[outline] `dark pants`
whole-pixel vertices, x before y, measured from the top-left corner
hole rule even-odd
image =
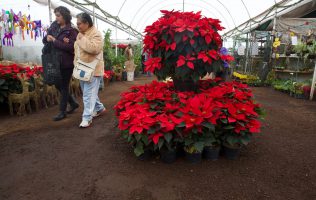
[[[61,95],[60,100],[60,111],[62,112],[66,112],[67,107],[67,103],[68,103],[72,106],[76,105],[77,103],[75,99],[70,93],[69,87],[71,78],[72,77],[73,69],[71,68],[67,68],[65,69],[61,69],[61,72],[62,80],[60,84],[56,85],[56,87],[59,91]]]

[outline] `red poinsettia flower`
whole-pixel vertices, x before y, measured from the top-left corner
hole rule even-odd
[[[160,69],[162,65],[161,64],[161,58],[157,57],[153,58],[150,58],[144,63],[146,67],[145,70],[146,71],[154,72],[157,68],[158,70]]]
[[[181,55],[180,55],[178,60],[177,63],[177,67],[180,67],[186,64],[186,66],[192,69],[194,69],[194,64],[195,63],[191,62],[197,59],[194,57],[190,57],[192,56],[188,55],[185,57]]]
[[[157,133],[149,135],[148,139],[149,141],[153,141],[154,144],[158,144],[159,140],[159,138],[160,138],[164,136],[162,133]]]

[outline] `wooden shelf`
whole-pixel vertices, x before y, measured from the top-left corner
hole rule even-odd
[[[310,74],[314,72],[312,71],[300,71],[286,70],[282,70],[272,69],[276,72],[285,73],[297,73],[306,74]]]
[[[279,58],[294,58],[299,59],[300,57],[296,55],[291,56],[281,55],[280,54]],[[276,59],[276,58],[275,57],[275,59]]]

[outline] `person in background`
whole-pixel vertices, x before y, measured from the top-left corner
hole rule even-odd
[[[100,60],[99,61],[94,71],[94,75],[90,81],[80,81],[81,88],[83,92],[83,96],[84,110],[82,116],[82,121],[79,126],[81,128],[85,128],[89,127],[92,123],[92,119],[100,115],[106,111],[106,109],[99,99],[98,94],[101,79],[103,78],[104,71],[103,48],[104,44],[102,34],[96,28],[93,24],[92,18],[86,13],[82,13],[77,15],[77,24],[79,31],[75,45],[75,56],[74,63],[76,64],[80,54],[80,60],[84,61],[89,63],[96,59]]]
[[[50,48],[60,53],[61,57],[60,62],[60,66],[61,75],[62,79],[60,83],[55,85],[55,86],[59,91],[61,95],[59,109],[60,113],[53,118],[54,121],[58,121],[63,119],[69,114],[73,113],[79,106],[74,97],[70,95],[69,86],[73,71],[74,65],[73,66],[74,54],[74,45],[77,35],[77,30],[71,26],[71,20],[72,18],[69,9],[62,6],[58,6],[54,11],[56,17],[56,21],[52,23],[47,32],[47,36],[43,37],[43,42],[45,46],[44,50],[48,50],[46,48]],[[70,110],[66,111],[68,102],[70,105]]]
[[[126,57],[127,60],[132,60],[133,58],[133,54],[132,45],[130,44],[129,43],[124,52],[124,53]]]

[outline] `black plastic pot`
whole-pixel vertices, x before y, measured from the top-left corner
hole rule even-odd
[[[220,146],[214,147],[206,146],[205,148],[204,146],[203,154],[203,158],[209,160],[217,160],[219,156],[220,150]]]
[[[122,79],[123,81],[127,81],[127,72],[123,71],[125,72],[122,72]]]
[[[196,92],[198,88],[198,84],[196,83],[192,80],[182,80],[174,78],[173,77],[173,81],[175,89],[178,92],[189,92],[191,91]]]
[[[143,154],[142,154],[139,156],[138,157],[139,160],[144,161],[149,160],[152,156],[153,153],[152,150],[148,149],[145,149]]]
[[[226,144],[226,146],[224,143],[223,148],[225,157],[230,160],[234,160],[238,159],[238,158],[240,154],[240,147],[232,147]]]
[[[161,160],[165,163],[166,163],[170,164],[175,162],[177,157],[177,152],[174,148],[174,150],[163,150],[160,152]]]
[[[185,156],[184,145],[182,144],[177,144],[176,151],[176,155],[179,159],[179,157],[184,157]]]
[[[202,153],[198,152],[200,153],[191,153],[185,152],[185,157],[188,162],[193,164],[200,163],[202,159]]]

